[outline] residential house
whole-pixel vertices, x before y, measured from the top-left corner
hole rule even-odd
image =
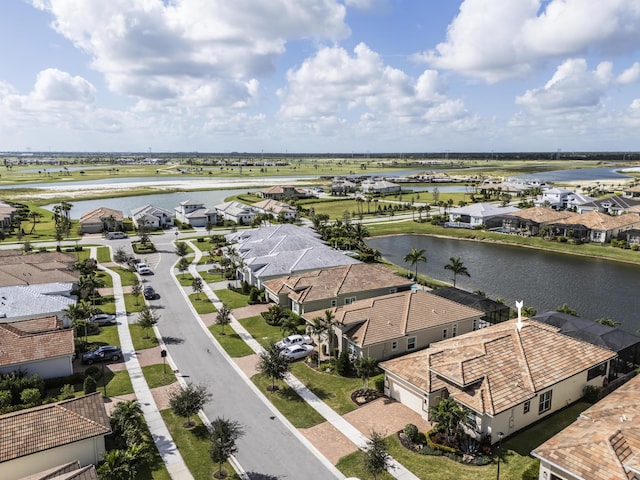
[[[640,377],[635,377],[581,413],[576,421],[533,450],[531,454],[540,460],[539,480],[627,480],[640,478],[640,392]]]
[[[18,480],[99,480],[95,465],[92,464],[82,467],[77,460],[62,465],[56,466],[21,478]]]
[[[482,227],[489,218],[519,211],[518,208],[511,206],[502,207],[494,204],[486,203],[474,203],[463,207],[455,208],[451,208],[449,212],[449,221],[445,226],[460,228],[471,228]]]
[[[578,205],[585,204],[597,200],[593,197],[576,192],[572,192],[567,198],[567,202],[566,209],[569,210],[578,211]]]
[[[542,207],[538,206],[524,209],[503,215],[497,215],[490,218],[485,221],[485,227],[489,230],[494,230],[502,232],[526,236],[533,236],[538,235],[541,229],[549,223],[572,216],[573,212],[555,210],[551,208]]]
[[[640,227],[640,215],[634,213],[611,216],[597,211],[589,211],[588,213],[578,214],[549,223],[549,227],[558,235],[573,238],[583,239],[587,241],[599,243],[606,243],[624,231]]]
[[[369,193],[372,194],[381,194],[381,195],[399,192],[401,191],[401,186],[395,183],[384,180],[374,180],[368,179],[361,182],[360,187],[361,192],[365,194]]]
[[[544,188],[543,191],[542,196],[534,201],[535,206],[542,206],[552,208],[556,210],[562,210],[567,208],[570,195],[574,193],[572,190],[556,187]]]
[[[331,195],[345,195],[349,193],[354,193],[357,189],[357,184],[350,180],[343,178],[336,177],[332,180],[331,191]]]
[[[100,393],[96,393],[22,410],[0,416],[0,469],[3,479],[10,480],[18,479],[77,460],[81,466],[96,465],[101,462],[106,451],[104,437],[111,433],[110,422]]]
[[[217,211],[214,209],[209,209],[205,207],[203,203],[195,200],[186,200],[179,203],[179,206],[175,208],[175,215],[176,219],[183,223],[187,224],[193,227],[205,227],[207,224],[216,225],[217,221]]]
[[[488,325],[502,322],[510,319],[510,308],[504,304],[478,294],[469,292],[453,287],[442,287],[431,290],[431,293],[438,296],[467,306],[485,313],[481,318],[478,327],[483,328]]]
[[[12,321],[37,317],[55,315],[62,318],[65,326],[69,326],[71,321],[65,316],[65,310],[71,305],[77,303],[77,296],[71,293],[76,289],[74,283],[49,283],[45,284],[0,286],[0,321]]]
[[[163,208],[147,204],[147,205],[137,208],[131,211],[132,220],[135,228],[139,228],[142,224],[152,229],[163,229],[172,227],[174,224],[174,213]]]
[[[298,275],[275,278],[264,282],[266,297],[272,301],[299,314],[303,314],[307,311],[316,311],[349,304],[355,301],[403,291],[410,290],[413,282],[391,270],[383,266],[364,263],[357,263],[349,265],[311,271]]]
[[[123,212],[121,211],[104,207],[101,207],[85,212],[81,215],[79,223],[80,227],[82,233],[100,233],[104,231],[123,231]]]
[[[604,199],[595,200],[577,205],[577,209],[578,213],[584,213],[594,211],[604,213],[611,215],[620,215],[630,211],[631,208],[640,206],[640,199],[624,197],[614,195]]]
[[[72,328],[63,328],[62,321],[55,316],[50,316],[34,319],[0,323],[0,374],[5,374],[17,371],[24,371],[30,375],[37,374],[44,379],[67,376],[73,374],[73,357],[75,353],[74,332]]]
[[[266,199],[255,203],[251,205],[257,211],[264,214],[272,214],[274,217],[286,220],[296,220],[298,213],[297,208],[282,202],[270,199]]]
[[[640,198],[640,185],[635,185],[633,186],[625,187],[623,190],[623,197],[630,198]]]
[[[73,266],[77,259],[76,255],[72,253],[52,252],[44,252],[26,255],[20,250],[0,250],[0,286],[28,285],[52,283],[69,283],[76,282],[79,277],[78,272],[73,270]]]
[[[218,217],[227,220],[234,222],[239,225],[246,225],[252,223],[256,214],[256,210],[252,207],[236,201],[231,201],[229,202],[224,202],[215,206]]]
[[[492,443],[497,441],[499,432],[508,436],[581,398],[586,385],[601,386],[608,375],[610,362],[616,358],[615,352],[562,334],[557,328],[531,319],[514,319],[433,344],[425,350],[383,362],[379,365],[385,371],[385,393],[428,419],[430,407],[435,406],[445,397],[453,397],[459,405],[470,410],[468,418],[473,420],[478,435],[488,435]]]
[[[478,327],[482,312],[420,290],[410,290],[356,301],[330,309],[335,317],[334,333],[338,340],[338,352],[347,351],[352,358],[370,357],[379,361],[428,347],[431,343],[472,331]],[[302,316],[310,325],[316,317],[325,318],[325,309],[306,312]]]
[[[617,240],[624,240],[627,244],[632,245],[640,245],[640,229],[635,229],[635,228],[620,232],[617,236]]]
[[[13,221],[18,210],[14,207],[1,201],[0,202],[0,232],[7,232],[11,230]]]
[[[263,189],[258,193],[263,199],[279,200],[298,199],[310,197],[308,191],[302,188],[284,185],[277,185]]]

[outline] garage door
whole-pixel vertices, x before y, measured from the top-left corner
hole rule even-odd
[[[389,388],[390,396],[417,413],[421,415],[423,414],[422,407],[422,396],[414,393],[395,381],[389,379]]]

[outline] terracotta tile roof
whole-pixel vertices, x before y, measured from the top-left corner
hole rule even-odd
[[[105,409],[101,394],[97,392],[92,394],[81,397],[14,412],[0,416],[0,462],[8,461],[60,446],[69,444],[98,436],[103,436],[109,434],[111,430],[108,416]]]
[[[577,477],[593,480],[627,480],[640,478],[640,401],[640,377],[635,377],[583,412],[575,422],[535,449],[532,454],[555,465]]]
[[[73,329],[62,329],[37,331],[38,323],[46,323],[43,319],[41,322],[35,321],[0,323],[0,367],[4,367],[34,361],[73,354],[75,350]]]
[[[252,204],[251,206],[254,208],[265,211],[270,211],[276,214],[283,213],[292,213],[297,211],[297,208],[282,202],[275,200],[271,199],[267,199]]]
[[[82,213],[80,219],[80,223],[101,223],[103,219],[113,216],[116,222],[120,222],[123,221],[123,212],[119,210],[116,210],[104,207],[101,207]]]
[[[74,253],[66,253],[52,252],[23,255],[22,251],[13,250],[0,251],[0,286],[6,286],[63,282],[74,282],[78,280],[79,273],[72,270],[72,266],[78,260]]]
[[[419,291],[405,291],[397,293],[361,300],[348,305],[333,308],[336,321],[347,326],[356,327],[348,333],[349,338],[355,343],[361,347],[399,338],[430,328],[445,325],[472,318],[481,318],[483,312],[437,296],[427,292]],[[304,313],[303,318],[310,320],[319,316],[324,317],[324,311]]]
[[[378,289],[391,288],[409,288],[412,282],[383,266],[361,263],[332,268],[315,270],[298,275],[279,278],[263,282],[265,286],[278,294],[288,292],[291,299],[301,303],[332,298],[342,295]]]
[[[640,215],[633,213],[612,216],[596,211],[589,211],[588,213],[580,214],[574,214],[573,216],[555,221],[554,224],[563,225],[582,225],[592,230],[597,230],[604,231],[635,224],[640,224]]]
[[[10,323],[11,326],[26,333],[35,333],[48,331],[62,329],[63,327],[63,322],[56,315],[47,316],[31,319],[15,321]]]
[[[20,480],[99,480],[95,467],[93,464],[81,467],[78,461],[74,461],[67,464],[54,467],[26,477],[22,477]]]
[[[526,220],[530,220],[537,223],[546,223],[558,220],[576,215],[574,212],[566,211],[558,211],[550,208],[540,207],[532,207],[520,211],[507,214],[507,216],[514,217]]]
[[[382,368],[405,379],[424,392],[435,392],[444,388],[459,402],[478,412],[494,415],[519,404],[561,381],[615,357],[614,352],[562,335],[557,328],[531,320],[523,320],[521,329],[517,328],[515,319],[432,344],[428,349],[381,363]]]

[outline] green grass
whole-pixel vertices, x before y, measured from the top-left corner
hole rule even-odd
[[[214,292],[219,299],[231,310],[247,306],[249,297],[248,295],[243,295],[227,289],[222,289]]]
[[[113,280],[110,274],[107,273],[103,271],[98,271],[96,274],[96,278],[100,280],[103,284],[103,288],[113,288]]]
[[[193,278],[191,274],[189,273],[180,273],[175,276],[178,280],[180,285],[186,287],[190,287],[192,283]]]
[[[276,342],[283,338],[284,335],[279,327],[268,325],[261,315],[250,317],[244,319],[240,319],[239,322],[254,338],[259,343],[264,347],[266,347],[272,342]]]
[[[126,311],[129,313],[136,313],[141,311],[145,306],[144,298],[141,294],[137,298],[131,293],[125,293],[124,298]]]
[[[189,299],[196,310],[198,314],[202,315],[217,312],[217,310],[213,304],[204,293],[198,294],[194,293],[189,295]]]
[[[89,350],[92,350],[102,345],[113,345],[120,346],[119,336],[117,329],[117,325],[100,326],[98,333],[94,335],[88,335]]]
[[[159,343],[157,338],[156,338],[152,329],[145,330],[136,323],[130,323],[129,327],[135,351],[139,351],[158,346]],[[144,338],[148,336],[148,338]]]
[[[266,389],[272,385],[272,379],[261,374],[256,374],[251,379],[254,383],[265,395],[274,406],[297,428],[308,428],[320,424],[326,420],[302,399],[294,390],[285,383],[280,381],[276,381],[276,385],[279,389],[273,392]]]
[[[111,253],[109,247],[104,246],[96,248],[98,249],[96,254],[98,263],[106,263],[111,262]]]
[[[119,266],[109,268],[113,271],[119,274],[121,281],[122,286],[130,286],[134,285],[135,281],[138,277],[137,277],[136,273],[126,268]]]
[[[357,409],[357,405],[351,400],[351,394],[362,387],[362,380],[358,378],[349,378],[340,376],[335,373],[330,373],[320,372],[301,361],[292,363],[291,368],[292,374],[302,382],[324,402],[341,415]],[[369,386],[372,388],[376,379],[385,377],[381,374],[369,379]]]
[[[159,364],[149,365],[142,368],[143,374],[150,389],[173,384],[177,380],[170,366],[160,363]],[[159,362],[162,359],[158,358]]]
[[[129,375],[127,370],[120,370],[122,371],[117,371],[112,374],[107,373],[106,376],[108,380],[107,387],[107,395],[111,397],[124,395],[133,393],[133,389]],[[101,392],[102,390],[102,378],[98,382]],[[106,369],[105,372],[109,372]]]
[[[219,325],[210,325],[209,330],[227,353],[230,356],[235,358],[250,355],[254,353],[252,349],[242,340],[238,334],[234,332],[230,326],[226,326],[224,330],[225,334],[221,334],[223,328]]]
[[[220,282],[225,280],[224,275],[221,273],[210,273],[207,271],[202,271],[198,272],[205,282],[208,283]]]
[[[197,415],[190,420],[196,422],[196,426],[191,428],[184,428],[185,418],[177,417],[168,409],[160,411],[166,425],[169,430],[174,441],[190,472],[195,479],[211,479],[214,472],[217,471],[218,466],[211,461],[209,454],[210,442],[208,439],[208,433]],[[222,466],[230,473],[229,480],[241,480],[228,463]]]

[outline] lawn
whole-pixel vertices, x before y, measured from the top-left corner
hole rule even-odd
[[[250,317],[239,320],[239,322],[263,347],[267,347],[272,342],[274,343],[282,339],[284,335],[279,327],[268,325],[261,315]]]
[[[122,286],[131,286],[135,283],[135,279],[138,278],[136,273],[127,268],[120,266],[117,266],[109,268],[120,275],[121,282]]]
[[[222,289],[214,292],[219,299],[231,310],[238,308],[244,307],[248,305],[248,295],[243,295],[227,289]]]
[[[356,404],[351,400],[351,394],[356,390],[362,388],[363,383],[361,379],[357,378],[342,377],[335,373],[330,373],[320,372],[301,361],[292,363],[291,370],[292,374],[301,381],[315,394],[330,407],[341,415],[345,414],[358,408]],[[369,379],[369,386],[372,388],[377,378],[383,378],[384,374],[380,374]]]
[[[190,287],[192,283],[193,278],[190,273],[180,273],[176,275],[176,277],[180,285],[186,287]]]
[[[174,441],[190,472],[195,479],[211,479],[213,474],[217,468],[217,464],[214,464],[210,458],[209,453],[210,443],[207,430],[197,415],[191,419],[196,422],[196,426],[191,428],[184,428],[185,418],[177,417],[168,409],[160,411],[164,421],[168,428]],[[240,477],[236,474],[228,463],[223,466],[231,475],[226,479],[233,480],[240,480]]]
[[[97,255],[96,253],[98,263],[106,263],[111,262],[111,252],[109,247],[103,246],[97,248]]]
[[[128,313],[136,313],[141,311],[145,306],[144,297],[140,295],[136,297],[131,293],[124,293],[125,308]]]
[[[113,345],[120,346],[119,336],[116,325],[100,326],[98,333],[94,335],[88,335],[89,350],[92,350],[102,345]]]
[[[152,329],[145,330],[136,323],[130,323],[129,326],[134,348],[137,351],[143,350],[155,347],[159,345],[158,339],[156,337]]]
[[[242,340],[238,334],[234,332],[232,328],[227,325],[224,329],[225,334],[222,334],[222,326],[218,325],[210,325],[209,330],[229,356],[236,358],[254,354],[253,350]]]
[[[281,381],[274,382],[279,389],[274,392],[266,390],[272,385],[272,379],[261,374],[256,374],[251,379],[261,392],[263,392],[267,398],[296,428],[308,428],[324,422],[326,420],[309,405],[290,387],[285,383]]]
[[[193,293],[189,295],[189,299],[196,310],[198,314],[202,315],[217,312],[217,309],[204,293]]]
[[[158,363],[159,364],[150,365],[142,367],[143,374],[150,389],[173,384],[177,381],[176,377],[169,365]],[[158,358],[159,362],[162,359]]]
[[[198,272],[203,279],[206,283],[211,283],[224,281],[225,279],[224,275],[221,273],[211,273],[207,271],[200,271]]]

